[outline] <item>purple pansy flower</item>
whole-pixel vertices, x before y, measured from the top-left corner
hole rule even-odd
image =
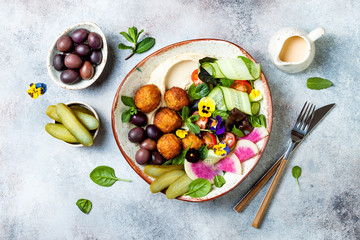
[[[223,134],[225,131],[225,127],[223,123],[222,125],[222,118],[220,116],[216,116],[217,121],[216,132],[217,135]]]

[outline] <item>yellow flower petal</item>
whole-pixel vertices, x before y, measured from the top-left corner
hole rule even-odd
[[[179,128],[176,132],[176,136],[177,136],[182,139],[186,137],[188,133],[187,131],[180,129]]]
[[[255,102],[253,101],[258,101],[262,100],[263,96],[261,92],[260,91],[256,89],[252,89],[251,94],[250,92],[249,97],[250,101]]]

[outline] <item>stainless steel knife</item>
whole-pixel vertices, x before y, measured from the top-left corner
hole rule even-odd
[[[251,196],[249,194],[254,191],[258,191],[261,188],[258,186],[261,181],[262,183],[261,187],[262,186],[272,177],[269,177],[268,173],[272,172],[270,176],[271,176],[275,173],[277,168],[283,157],[283,154],[268,170],[250,189],[236,205],[235,205],[234,209],[236,212],[240,212],[247,203],[251,199],[254,194],[253,192]],[[314,117],[309,128],[308,132],[305,137],[311,132],[313,128],[317,126],[317,125],[327,114],[335,105],[335,103],[334,103],[322,107],[316,110],[314,114]],[[301,142],[301,141],[297,143],[296,143],[291,153],[296,149]],[[265,175],[268,179],[265,180]],[[247,198],[246,202],[244,199]],[[256,186],[256,190],[255,189]]]

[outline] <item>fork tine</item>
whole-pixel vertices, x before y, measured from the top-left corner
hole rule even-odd
[[[302,119],[301,125],[299,126],[299,130],[305,131],[304,130],[306,126],[306,123],[309,118],[311,115],[313,106],[314,106],[313,104],[309,103],[308,108],[306,110]]]
[[[311,104],[306,102],[306,106],[305,108],[305,104],[302,110],[299,115],[298,120],[296,124],[298,126],[295,126],[299,129],[301,129],[304,121],[305,119],[305,117],[308,111],[310,106],[311,106]]]
[[[305,123],[306,124],[304,130],[305,134],[306,133],[314,116],[314,112],[315,112],[316,105],[313,105],[313,107],[311,113],[309,117]]]
[[[307,107],[307,101],[306,101],[299,115],[298,116],[297,120],[295,124],[295,126],[296,126],[301,123],[301,118],[305,109],[306,112],[305,108]]]

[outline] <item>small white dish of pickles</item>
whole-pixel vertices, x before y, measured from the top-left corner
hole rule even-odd
[[[56,105],[50,105],[46,110],[46,114],[55,121],[45,125],[45,130],[52,136],[58,139],[63,141],[67,144],[75,147],[88,146],[93,145],[93,141],[97,135],[99,130],[99,118],[95,110],[90,106],[84,103],[80,102],[70,102],[65,104],[63,103],[59,103]]]

